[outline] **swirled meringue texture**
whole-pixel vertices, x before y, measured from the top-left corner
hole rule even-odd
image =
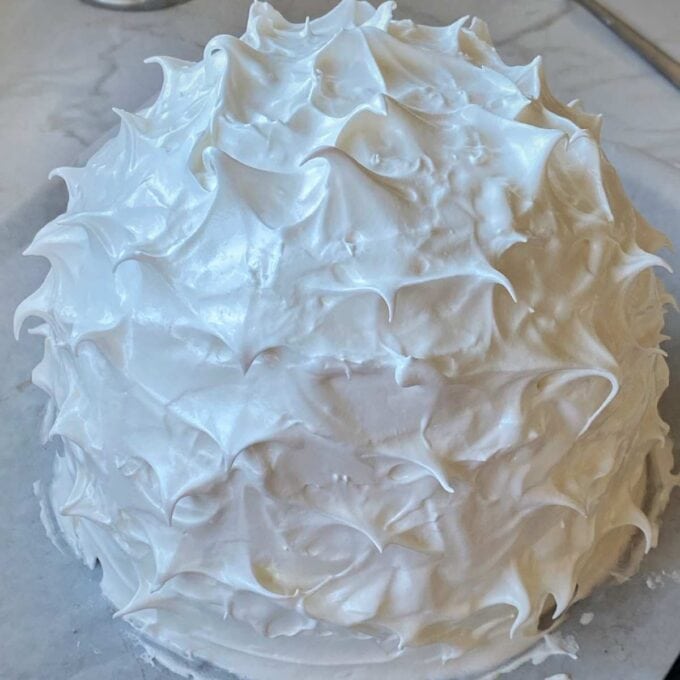
[[[655,545],[658,517],[675,482],[667,430],[656,406],[669,378],[660,342],[666,293],[652,271],[665,240],[635,212],[598,143],[600,119],[556,101],[545,85],[540,60],[512,68],[500,60],[481,21],[464,19],[437,29],[391,18],[394,6],[346,0],[322,18],[291,25],[267,3],[253,3],[244,36],[211,39],[199,63],[159,57],[165,80],[156,103],[137,114],[121,112],[121,131],[82,167],[57,170],[71,192],[67,211],[41,230],[26,253],[48,257],[52,267],[42,287],[16,310],[17,330],[28,316],[41,316],[45,353],[32,378],[50,396],[46,435],[62,439],[50,495],[66,538],[87,564],[102,563],[102,590],[124,617],[156,642],[251,678],[375,679],[449,678],[491,667],[532,644],[570,605],[613,571],[631,544]]]

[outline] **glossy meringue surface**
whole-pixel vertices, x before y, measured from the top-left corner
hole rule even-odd
[[[563,612],[619,566],[629,544],[641,538],[647,550],[657,541],[657,520],[674,482],[670,444],[656,404],[669,379],[660,343],[666,294],[653,272],[666,241],[636,213],[599,146],[599,118],[555,101],[544,82],[540,60],[515,68],[501,62],[482,21],[464,19],[437,29],[392,19],[393,6],[343,0],[329,15],[293,25],[266,3],[253,3],[245,35],[215,37],[198,64],[159,57],[166,79],[156,103],[137,114],[121,112],[121,131],[82,167],[57,170],[71,193],[67,211],[41,230],[26,253],[48,257],[52,267],[42,287],[16,310],[17,333],[27,316],[41,316],[46,351],[32,378],[50,396],[45,434],[63,441],[50,495],[66,538],[87,564],[102,563],[102,590],[124,617],[156,642],[251,678],[375,678],[450,678],[492,667],[532,644]]]

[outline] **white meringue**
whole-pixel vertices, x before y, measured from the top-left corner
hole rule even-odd
[[[675,482],[669,441],[656,404],[669,379],[660,343],[666,294],[650,267],[664,264],[654,252],[666,243],[633,208],[599,146],[599,119],[556,102],[543,81],[540,59],[519,68],[503,64],[479,20],[435,28],[392,19],[393,6],[345,0],[326,16],[300,25],[287,23],[268,3],[253,3],[245,36],[211,39],[199,64],[159,57],[166,79],[156,103],[137,114],[121,112],[121,131],[82,167],[57,170],[71,192],[67,211],[41,230],[26,253],[49,258],[52,268],[41,288],[16,310],[17,333],[27,316],[42,316],[45,353],[32,378],[49,395],[48,434],[62,439],[51,495],[63,532],[87,564],[102,563],[104,593],[131,623],[162,645],[254,679],[399,678],[447,678],[488,668],[530,646],[566,609],[614,569],[633,536],[643,536],[647,550],[657,541],[657,519]]]

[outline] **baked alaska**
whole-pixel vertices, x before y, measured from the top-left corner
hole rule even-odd
[[[52,267],[43,285],[16,310],[16,333],[29,315],[43,318],[44,356],[32,377],[48,395],[46,435],[60,442],[49,496],[65,538],[88,565],[102,564],[102,590],[124,619],[162,647],[253,679],[450,679],[492,668],[526,649],[557,624],[569,606],[657,542],[657,521],[675,481],[668,431],[656,408],[669,376],[660,343],[666,293],[653,271],[666,240],[635,211],[599,144],[600,119],[556,100],[545,85],[540,58],[523,67],[503,64],[482,21],[463,18],[447,27],[430,27],[392,18],[394,6],[344,0],[326,16],[292,25],[267,3],[254,2],[243,37],[215,36],[198,63],[158,57],[165,79],[156,103],[136,114],[120,111],[121,131],[82,167],[56,170],[69,188],[68,209],[39,232],[26,254],[48,257]]]

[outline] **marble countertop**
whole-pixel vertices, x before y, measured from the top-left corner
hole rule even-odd
[[[87,582],[71,555],[59,555],[44,536],[30,485],[49,471],[34,429],[42,402],[40,393],[26,380],[39,355],[38,343],[13,343],[9,327],[12,309],[45,271],[44,263],[16,256],[42,224],[63,209],[66,194],[58,181],[48,186],[46,176],[53,167],[77,163],[87,149],[118,122],[111,106],[134,110],[147,102],[160,85],[160,68],[142,62],[155,53],[197,60],[206,41],[216,33],[242,33],[250,0],[196,0],[159,12],[129,13],[97,9],[74,0],[1,0],[0,5],[0,246],[0,410],[0,573],[0,677],[4,680],[160,680],[171,676],[140,661],[122,622],[111,622],[94,576]],[[572,0],[400,0],[398,13],[423,23],[446,24],[465,13],[486,19],[500,53],[509,63],[525,63],[542,53],[551,90],[564,102],[579,97],[588,111],[604,113],[604,141],[615,165],[627,158],[623,180],[642,212],[679,240],[678,202],[680,169],[680,93]],[[665,553],[653,552],[638,579],[615,590],[619,595],[599,594],[577,609],[576,617],[605,603],[621,620],[611,629],[606,643],[590,641],[584,630],[578,636],[584,659],[593,659],[597,649],[629,670],[622,680],[660,680],[680,647],[680,631],[670,623],[680,607],[680,538]],[[680,57],[680,3],[676,0],[606,0],[673,55]],[[603,655],[596,665],[546,665],[546,673],[530,669],[511,675],[519,680],[542,678],[560,670],[579,680],[610,678]],[[273,4],[291,19],[300,21],[329,9],[336,0],[273,0]],[[641,617],[648,637],[670,627],[661,646],[632,651],[631,640],[640,648],[649,641],[630,633]],[[667,539],[680,533],[680,503],[677,494],[664,530]],[[670,353],[676,391],[680,389],[680,341]],[[35,622],[43,611],[51,612],[47,634],[36,635]],[[680,424],[680,399],[674,397],[666,416]],[[631,615],[631,598],[635,598],[635,624],[625,618]],[[51,588],[54,581],[71,584],[77,596],[68,587]],[[49,660],[58,656],[61,666],[50,668]],[[663,618],[653,627],[646,619]],[[666,600],[657,596],[664,587]]]
[[[74,162],[78,154],[118,121],[110,108],[137,109],[160,87],[160,68],[142,63],[149,55],[166,54],[189,59],[199,59],[204,43],[217,32],[240,33],[244,27],[250,0],[195,0],[164,11],[138,13],[101,10],[74,0],[3,0],[0,10],[0,134],[0,215],[25,202],[53,167]],[[544,55],[549,82],[556,95],[566,101],[580,97],[587,110],[604,113],[604,138],[625,143],[670,164],[680,165],[680,98],[677,91],[604,27],[571,0],[399,0],[399,14],[426,23],[449,22],[463,14],[476,14],[486,20],[501,54],[510,63],[525,63],[538,54]],[[680,54],[680,4],[675,0],[607,0],[672,53]],[[332,7],[336,0],[280,0],[273,2],[287,16],[298,21]]]

